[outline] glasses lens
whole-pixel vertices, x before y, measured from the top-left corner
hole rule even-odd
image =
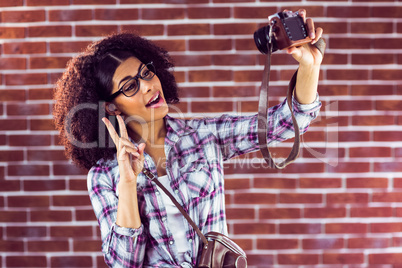
[[[140,75],[143,80],[147,80],[148,81],[152,79],[154,77],[155,73],[155,69],[152,63],[148,63],[148,64],[144,66],[141,70],[141,74]]]
[[[138,78],[134,77],[128,81],[123,85],[122,90],[123,94],[128,97],[132,96],[137,93],[137,92],[139,88],[139,83]]]

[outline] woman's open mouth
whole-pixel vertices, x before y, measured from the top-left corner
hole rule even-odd
[[[156,108],[160,107],[163,103],[164,102],[162,97],[160,96],[160,92],[157,92],[149,101],[146,105],[147,108]]]

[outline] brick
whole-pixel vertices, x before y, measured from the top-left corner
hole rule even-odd
[[[238,204],[272,204],[276,203],[277,196],[276,194],[262,193],[245,193],[237,194],[237,192],[234,196],[235,203]]]
[[[372,95],[370,96],[383,95],[393,95],[393,88],[392,86],[382,85],[381,86],[375,85],[352,85],[351,88],[351,93],[352,95],[363,96]]]
[[[262,70],[242,70],[240,71],[237,70],[233,71],[233,80],[236,82],[250,82],[252,81],[257,82],[261,81],[262,77]],[[275,81],[278,80],[277,72],[275,71],[271,71],[271,81]]]
[[[205,70],[203,71],[189,71],[189,81],[192,82],[199,82],[218,81],[230,81],[232,77],[232,73],[231,71],[223,70]]]
[[[9,207],[48,207],[50,203],[49,198],[48,196],[32,196],[26,195],[24,196],[10,196],[7,198]]]
[[[91,36],[103,36],[117,31],[118,30],[116,25],[77,25],[76,28],[76,36],[82,36],[86,37]]]
[[[327,12],[326,16],[328,17],[345,18],[367,18],[371,17],[370,11],[370,7],[366,6],[328,6],[327,8]]]
[[[54,174],[57,175],[87,175],[87,170],[84,170],[70,164],[55,164],[53,167]]]
[[[350,217],[364,217],[368,218],[381,217],[391,217],[393,214],[393,209],[390,207],[366,207],[368,208],[362,207],[358,207],[360,208],[351,208],[350,211]]]
[[[225,189],[228,190],[245,189],[250,188],[250,179],[231,179],[227,178],[226,180],[225,178]]]
[[[102,242],[97,240],[75,240],[73,243],[73,248],[74,252],[98,252],[102,245]]]
[[[12,223],[17,222],[26,222],[27,220],[27,212],[23,211],[3,211],[1,212],[2,216],[0,218],[0,222],[8,222]]]
[[[138,33],[139,35],[144,36],[157,36],[164,35],[165,30],[165,26],[162,24],[149,25],[147,24],[135,25],[130,24],[130,25],[121,25],[122,31],[133,31]]]
[[[16,227],[8,226],[6,228],[7,237],[12,238],[34,238],[45,237],[47,234],[47,227],[41,226],[20,226]]]
[[[28,99],[31,100],[52,100],[53,96],[53,90],[49,88],[44,88],[42,89],[29,89],[28,94]]]
[[[12,241],[2,240],[4,241],[0,241],[0,251],[3,252],[23,252],[24,250],[24,245],[23,241]]]
[[[356,203],[360,204],[364,203],[368,203],[368,199],[369,197],[367,193],[355,193],[350,192],[346,193],[331,193],[327,194],[327,203],[330,204],[339,203],[343,204],[352,203]]]
[[[348,55],[342,54],[338,54],[326,53],[322,63],[324,65],[343,65],[348,64]]]
[[[25,28],[23,27],[0,27],[0,38],[3,39],[12,39],[25,38]]]
[[[393,187],[396,188],[402,188],[402,178],[394,178],[394,183]]]
[[[50,69],[65,68],[67,63],[70,59],[70,57],[31,57],[29,61],[30,68],[33,69]]]
[[[229,7],[218,7],[214,6],[216,7],[190,7],[186,8],[187,13],[187,17],[190,19],[215,19],[230,18],[231,16],[231,11]],[[255,18],[257,17],[252,17]]]
[[[185,13],[186,13],[184,8],[143,8],[141,14],[142,12],[142,19],[145,20],[181,20],[185,18]]]
[[[350,162],[348,163],[337,163],[337,165],[335,166],[328,166],[328,172],[345,173],[365,173],[370,171],[370,163],[362,162]]]
[[[28,73],[24,74],[17,74],[19,75],[11,74],[6,74],[5,77],[5,81],[6,85],[34,85],[47,84],[47,74],[43,73]]]
[[[323,172],[324,170],[324,163],[293,163],[293,164],[286,167],[287,168],[283,170],[283,173],[287,173],[285,174],[292,173],[316,173]]]
[[[61,161],[66,160],[66,157],[63,150],[28,150],[28,161]]]
[[[22,70],[27,68],[26,59],[22,58],[0,58],[0,70]]]
[[[320,239],[303,239],[302,242],[302,248],[305,249],[318,249],[322,250],[329,249],[339,249],[343,248],[344,244],[344,239],[340,238],[322,238]]]
[[[278,261],[279,264],[284,265],[314,265],[319,264],[319,254],[310,254],[305,253],[301,254],[279,254],[277,255]]]
[[[139,18],[139,9],[95,9],[95,19],[98,20],[138,20]]]
[[[70,189],[72,191],[87,191],[87,188],[86,177],[83,177],[83,179],[70,179],[69,181],[69,185],[68,189]]]
[[[402,254],[400,253],[372,253],[368,255],[368,260],[369,264],[391,264],[395,266],[397,264],[402,264]]]
[[[323,256],[323,263],[326,264],[363,264],[364,262],[364,254],[362,253],[324,253]]]
[[[31,164],[29,165],[9,165],[8,170],[8,175],[11,176],[46,176],[50,175],[49,170],[49,166],[47,165],[35,165]]]
[[[393,125],[395,120],[393,116],[375,116],[371,115],[373,116],[356,116],[352,118],[352,123],[353,125],[364,126],[368,126],[377,125],[375,126],[382,125]]]
[[[67,25],[53,25],[51,26],[34,26],[28,27],[28,36],[31,37],[70,37],[72,34],[72,27]]]
[[[340,233],[341,234],[358,234],[367,233],[368,231],[368,224],[358,223],[327,223],[325,226],[325,233],[330,234]]]
[[[296,203],[298,204],[303,203],[307,204],[316,203],[321,203],[323,202],[323,198],[322,194],[317,194],[299,193],[280,193],[279,196],[279,202],[282,203]]]
[[[21,256],[7,256],[5,259],[7,267],[47,267],[47,261],[46,256],[35,256],[25,255],[25,254]]]
[[[66,184],[65,180],[47,180],[43,179],[45,180],[25,180],[23,183],[23,187],[24,191],[31,192],[36,191],[41,192],[49,192],[66,190]]]
[[[14,90],[2,91],[2,94],[0,94],[0,101],[4,102],[9,101],[25,101],[26,97],[26,91],[24,90],[19,90],[18,89]]]
[[[31,119],[30,122],[30,129],[35,131],[50,130],[55,130],[54,123],[55,122],[51,119]]]
[[[297,249],[298,247],[298,240],[296,239],[258,239],[257,242],[257,249],[266,250],[271,250],[290,249]]]
[[[262,219],[296,219],[301,217],[301,209],[297,208],[260,208],[259,213],[259,218]]]
[[[31,221],[36,222],[61,222],[70,221],[72,220],[72,216],[71,211],[47,210],[39,210],[35,211],[31,211]]]
[[[68,42],[50,42],[49,46],[50,48],[50,52],[53,53],[77,53],[83,51],[89,44],[89,42],[83,41],[70,41]]]
[[[277,12],[277,8],[275,7],[266,7],[260,8],[262,7],[244,6],[234,6],[233,11],[234,9],[234,18],[245,19],[267,19],[267,24],[268,22],[268,15],[273,14]]]
[[[342,207],[338,208],[334,207],[325,207],[321,208],[305,208],[304,211],[304,217],[307,218],[342,218],[347,216],[346,212],[346,208]]]
[[[364,34],[364,33],[369,34],[382,33],[380,34],[388,33],[392,33],[392,23],[390,22],[383,22],[385,23],[378,22],[374,23],[364,22],[355,22],[351,24],[351,33],[358,34]]]
[[[53,195],[52,205],[55,206],[71,206],[75,207],[80,206],[90,206],[90,200],[88,196],[86,195],[55,195],[54,197]]]
[[[26,130],[27,128],[27,122],[26,120],[18,119],[0,119],[0,130]]]
[[[27,6],[44,6],[65,5],[70,5],[70,0],[27,0]]]
[[[23,11],[5,11],[1,12],[1,21],[4,23],[18,23],[37,22],[41,22],[46,20],[46,15],[44,10],[25,10]]]
[[[23,161],[24,159],[24,155],[23,151],[15,151],[7,150],[3,150],[1,151],[0,152],[0,162],[8,162],[19,161]]]
[[[14,43],[4,43],[4,54],[29,54],[46,53],[46,43],[44,42],[16,42]]]
[[[281,189],[292,189],[296,188],[296,180],[294,179],[287,179],[277,178],[279,179],[273,178],[255,178],[254,181],[254,187],[257,188],[262,188]]]
[[[346,180],[346,184],[347,188],[387,188],[388,186],[388,179],[386,178],[349,178]]]
[[[65,225],[67,226],[54,226],[50,227],[50,236],[53,238],[79,238],[92,237],[93,235],[92,226],[71,226]]]
[[[372,77],[372,79],[377,80],[400,80],[400,78],[402,75],[402,70],[394,69],[383,69],[379,70],[373,70]]]
[[[318,234],[322,233],[321,228],[322,228],[321,224],[317,224],[313,223],[312,224],[306,223],[281,223],[279,226],[279,233],[282,234]]]
[[[93,211],[94,210],[83,210],[75,209],[75,219],[78,221],[91,221],[96,222],[97,220]]]
[[[206,39],[208,40],[190,40],[189,43],[189,50],[194,51],[209,51],[214,50],[212,51],[221,50],[226,51],[231,49],[232,48],[232,44],[231,40],[227,39],[222,39],[210,40]]]
[[[50,10],[49,13],[49,21],[53,22],[56,21],[83,21],[92,20],[92,10],[73,10],[70,9],[66,10]]]
[[[371,248],[386,248],[390,246],[390,238],[385,238],[377,237],[373,238],[369,237],[359,237],[357,238],[349,238],[347,243],[349,248],[355,249],[356,248],[364,249]]]
[[[332,188],[338,188],[342,187],[342,180],[338,178],[300,178],[300,180],[299,184],[300,188],[323,188],[327,189]]]
[[[400,42],[402,42],[402,38],[383,38],[377,39],[377,38],[373,40],[373,47],[377,49],[397,49],[399,46]]]
[[[259,223],[255,223],[251,224],[247,223],[248,224],[239,223],[235,223],[237,224],[233,224],[234,235],[235,234],[271,234],[275,233],[275,224]]]
[[[210,33],[210,25],[208,24],[179,24],[175,25],[167,25],[167,32],[169,36],[176,36],[181,35],[185,36],[198,35],[209,35]]]
[[[93,267],[92,257],[90,256],[54,256],[50,258],[51,266],[54,267]]]
[[[69,243],[66,239],[65,241],[28,241],[28,251],[33,252],[55,252],[68,251],[69,249]]]
[[[213,27],[213,33],[216,35],[240,35],[253,33],[254,31],[258,29],[257,25],[254,23],[242,23],[241,25],[237,25],[232,23],[233,24],[214,24]]]
[[[382,163],[374,163],[374,172],[402,172],[402,166],[400,162],[386,162]]]
[[[234,66],[249,65],[254,65],[256,61],[256,59],[254,55],[243,55],[245,56],[239,55],[213,55],[212,60],[213,58],[213,63],[218,66],[222,65],[225,66],[230,65]]]
[[[373,233],[392,233],[401,232],[402,230],[402,226],[400,222],[381,222],[377,223],[371,223],[370,226],[370,232]]]
[[[365,54],[361,53],[363,54],[353,54],[352,57],[352,64],[359,65],[367,65],[388,64],[392,64],[396,63],[395,60],[394,55],[390,54],[377,54],[373,53],[369,54]]]
[[[348,69],[338,70],[333,70],[329,69],[331,70],[327,70],[327,79],[330,80],[343,80],[347,81],[354,80],[368,80],[369,78],[369,71],[367,70]]]
[[[73,0],[72,3],[72,4],[77,5],[110,5],[108,4],[112,5],[116,4],[116,0]]]
[[[6,1],[1,1],[0,3],[0,7],[7,7],[18,6],[22,6],[24,5],[23,0],[8,0]]]
[[[50,113],[50,109],[49,104],[29,104],[23,103],[25,104],[8,104],[7,107],[7,114],[10,115],[47,115]]]
[[[400,141],[400,138],[402,134],[402,131],[375,131],[373,134],[374,137],[373,138],[374,141],[382,141],[395,142]]]
[[[186,51],[186,41],[181,39],[175,40],[165,40],[161,39],[163,40],[153,40],[154,43],[159,46],[163,48],[171,53],[172,52],[182,51]],[[180,57],[180,55],[175,55],[173,58],[176,59]],[[175,66],[178,66],[176,60],[174,60],[175,64]],[[181,56],[185,57],[191,55],[181,55]],[[200,64],[197,62],[193,62],[193,64]],[[198,59],[202,60],[202,59],[199,55]],[[207,58],[209,58],[205,55],[202,55]],[[198,56],[196,55],[195,55],[193,56]]]
[[[385,101],[377,101],[375,102],[375,106],[376,110],[381,111],[399,111],[402,106],[402,101],[394,100],[389,100]]]
[[[51,136],[47,135],[13,135],[9,137],[9,145],[12,146],[50,146],[51,144]]]
[[[387,147],[354,147],[349,149],[349,156],[352,157],[374,157],[372,156],[379,157],[391,157],[391,148]]]
[[[340,132],[338,136],[340,142],[357,141],[370,141],[370,132],[364,131],[350,131],[346,132]]]
[[[373,106],[372,102],[368,101],[339,101],[338,103],[338,107],[339,111],[357,111],[368,110],[372,110]]]

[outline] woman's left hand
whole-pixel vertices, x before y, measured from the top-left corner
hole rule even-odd
[[[298,61],[300,65],[305,66],[309,66],[320,65],[323,59],[323,55],[321,53],[314,45],[322,36],[323,30],[321,27],[315,28],[313,20],[310,18],[306,18],[306,11],[307,10],[303,9],[298,10],[299,15],[303,18],[304,22],[307,26],[307,30],[311,39],[312,39],[311,43],[306,44],[302,46],[289,48],[287,49],[287,53],[292,55],[294,59]]]

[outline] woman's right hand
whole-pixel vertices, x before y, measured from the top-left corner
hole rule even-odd
[[[144,164],[144,154],[145,144],[141,143],[138,147],[132,143],[129,139],[126,127],[123,119],[120,115],[116,115],[117,118],[121,135],[120,137],[111,123],[106,117],[102,118],[102,120],[106,126],[111,137],[117,149],[117,159],[119,167],[120,173],[121,182],[132,183],[136,183],[137,175],[142,172]]]

